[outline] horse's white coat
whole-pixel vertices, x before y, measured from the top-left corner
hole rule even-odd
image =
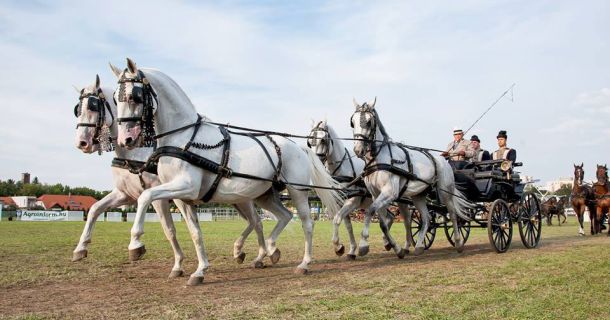
[[[408,150],[413,169],[412,173],[425,182],[414,180],[408,181],[405,177],[386,171],[376,171],[364,178],[365,183],[374,200],[368,210],[368,214],[380,210],[385,210],[390,203],[402,197],[409,198],[420,213],[422,222],[422,230],[427,230],[430,218],[426,203],[426,190],[430,184],[437,183],[441,203],[447,207],[453,225],[458,226],[456,214],[468,220],[466,209],[473,208],[473,205],[464,200],[463,194],[455,188],[453,172],[448,163],[438,155],[433,155],[433,161],[420,151]],[[381,120],[373,115],[375,103],[359,105],[355,100],[356,111],[352,117],[353,134],[355,138],[364,136],[377,141],[382,141],[384,137],[380,129],[381,125]],[[377,155],[372,155],[370,151],[366,146],[366,141],[360,140],[354,142],[354,151],[358,157],[364,158],[369,164],[390,164],[392,160],[387,146],[383,146]],[[388,232],[387,225],[389,221],[385,215],[380,215],[380,224],[385,235],[396,252],[400,256],[402,252],[400,246],[396,243]],[[403,151],[395,145],[391,144],[393,160],[405,161],[406,157]],[[405,204],[399,204],[401,214],[405,216],[405,224],[411,220],[410,209]],[[464,250],[460,232],[454,232],[454,241],[458,251]],[[415,245],[415,254],[423,253],[424,245],[422,235]],[[410,248],[411,228],[407,228],[406,249]],[[407,163],[396,163],[395,166],[408,171]],[[408,182],[408,186],[403,194],[399,195],[401,188]],[[382,142],[375,142],[379,147]],[[376,132],[371,132],[374,127]]]
[[[214,180],[216,175],[177,158],[169,157],[161,157],[158,164],[159,177],[163,184],[144,191],[138,199],[138,208],[132,236],[139,234],[144,211],[151,201],[162,199],[181,199],[195,203],[208,191]],[[155,128],[157,133],[162,133],[196,122],[197,113],[192,103],[181,89],[171,78],[157,70],[141,69],[158,96],[159,104],[155,111]],[[309,184],[331,187],[341,187],[326,172],[323,165],[311,150],[300,147],[290,140],[280,137],[273,137],[282,151],[283,166],[281,172],[281,180],[292,183]],[[253,200],[262,207],[278,214],[288,217],[291,213],[272,194],[270,182],[233,177],[222,179],[213,197],[210,202],[236,204],[249,202]],[[257,143],[250,138],[238,135],[232,135],[228,166],[235,172],[250,174],[258,177],[270,179],[274,176],[274,169]],[[307,191],[288,185],[287,189],[297,209],[305,235],[305,252],[302,263],[298,267],[299,272],[306,272],[311,261],[313,224],[310,214]],[[209,264],[206,257],[199,226],[196,222],[188,225],[198,253],[199,265],[195,273],[190,277],[202,277]],[[224,138],[216,126],[204,122],[196,135],[194,141],[212,145]],[[158,139],[158,146],[184,146],[190,139],[193,133],[192,128]],[[336,213],[342,202],[338,192],[320,189],[315,189],[322,201],[332,213]],[[138,127],[119,124],[119,144],[134,147],[140,137],[131,130]],[[119,101],[118,110],[119,117],[132,117],[136,114],[141,114],[142,105]],[[222,148],[207,150],[192,148],[189,151],[219,163],[222,156]],[[279,221],[267,242],[267,252],[275,252],[275,240],[288,221],[284,219]],[[278,160],[273,144],[265,138],[260,138],[276,165]],[[129,76],[135,75],[137,71],[135,64],[128,58],[128,68]],[[126,92],[130,92],[131,88],[127,83]],[[128,136],[135,143],[127,143]]]

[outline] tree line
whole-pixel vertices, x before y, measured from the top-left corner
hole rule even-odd
[[[91,196],[96,199],[99,200],[108,194],[111,191],[99,191],[86,187],[71,187],[67,185],[62,185],[61,183],[53,184],[39,183],[38,178],[35,177],[32,183],[24,184],[20,181],[14,181],[12,178],[5,181],[0,180],[0,196],[30,196],[39,197],[44,194],[78,195],[87,196]]]

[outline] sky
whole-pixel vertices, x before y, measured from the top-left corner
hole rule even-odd
[[[453,1],[53,1],[9,1],[0,1],[0,180],[19,179],[22,172],[29,172],[43,183],[59,183],[105,190],[112,189],[110,164],[113,154],[84,154],[74,146],[76,120],[72,112],[79,96],[73,88],[92,84],[99,73],[103,86],[116,87],[116,80],[108,66],[109,61],[123,69],[129,56],[141,67],[157,68],[172,77],[187,93],[200,112],[218,122],[307,135],[313,121],[325,119],[344,137],[352,136],[349,119],[354,110],[352,99],[362,102],[377,99],[376,108],[391,138],[408,144],[443,149],[451,140],[454,127],[467,128],[514,82],[513,99],[503,98],[468,134],[478,134],[484,149],[495,151],[497,131],[508,130],[508,145],[517,150],[522,172],[543,182],[573,175],[573,163],[585,162],[585,180],[593,180],[595,165],[610,162],[610,1],[493,1],[475,0]]]

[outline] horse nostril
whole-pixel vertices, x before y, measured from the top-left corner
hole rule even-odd
[[[125,143],[129,145],[130,144],[133,142],[133,138],[129,137],[128,136],[125,140]]]
[[[87,146],[87,142],[85,141],[80,141],[80,147],[84,147],[83,148]]]

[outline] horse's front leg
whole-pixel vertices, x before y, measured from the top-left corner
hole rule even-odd
[[[578,233],[580,236],[584,236],[585,232],[584,231],[584,209],[580,208],[582,207],[577,207],[577,209],[575,211],[579,225],[579,229]]]
[[[405,250],[408,255],[411,246],[412,232],[411,228],[409,226],[411,222],[412,217],[411,210],[408,205],[399,203],[398,205],[399,207],[400,213],[403,218],[403,221],[406,233]]]
[[[245,214],[239,205],[235,204],[234,203],[234,207],[240,215],[247,221],[247,225],[238,238],[234,241],[233,255],[234,259],[238,264],[242,264],[245,259],[246,255],[242,250],[245,241],[251,232],[254,228],[254,225],[251,219],[251,217]]]
[[[113,189],[111,193],[110,193],[100,200],[93,204],[88,213],[87,220],[78,244],[73,252],[72,262],[79,261],[88,256],[88,246],[91,241],[92,233],[97,219],[106,209],[120,206],[131,202],[130,198],[122,192],[117,189]]]
[[[153,201],[152,204],[159,216],[161,225],[165,235],[171,245],[174,255],[174,264],[170,273],[169,278],[174,278],[184,276],[184,271],[182,267],[182,263],[184,259],[184,254],[177,240],[175,227],[171,213],[169,210],[169,202],[165,200],[160,201]],[[181,200],[175,200],[175,202],[179,202]]]
[[[334,251],[337,256],[341,256],[345,253],[345,249],[344,245],[340,242],[339,235],[339,228],[342,220],[344,220],[346,224],[346,228],[348,232],[350,239],[350,250],[348,254],[348,259],[355,258],[355,253],[356,247],[355,238],[353,234],[353,229],[351,225],[351,220],[349,214],[359,207],[360,203],[360,198],[356,197],[353,197],[346,200],[342,208],[337,213],[333,219],[333,231],[332,242],[334,246]]]
[[[152,201],[158,200],[181,199],[197,199],[199,191],[199,184],[195,184],[192,178],[175,177],[172,181],[143,191],[138,200],[138,206],[136,216],[136,221],[132,227],[130,249],[141,247],[139,239],[143,232],[142,225],[145,212]],[[182,209],[185,220],[195,247],[199,264],[196,271],[190,277],[187,283],[189,285],[197,285],[202,284],[204,277],[204,272],[208,269],[209,264],[202,237],[202,234],[195,211],[191,205],[185,205]]]

